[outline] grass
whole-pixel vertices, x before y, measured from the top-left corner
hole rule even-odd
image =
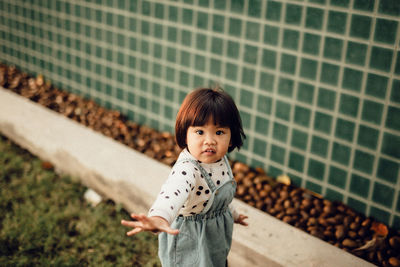
[[[0,266],[160,266],[157,254],[157,237],[149,233],[142,233],[133,237],[127,237],[125,234],[128,229],[120,225],[121,218],[128,219],[130,215],[120,206],[115,204],[111,201],[103,201],[95,207],[88,204],[83,197],[86,188],[80,184],[78,180],[56,174],[54,171],[43,168],[42,161],[36,158],[25,150],[21,149],[4,137],[0,136]]]

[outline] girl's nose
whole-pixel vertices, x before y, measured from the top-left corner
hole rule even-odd
[[[211,136],[206,136],[205,141],[204,140],[205,144],[209,145],[213,145],[217,143],[216,142],[215,139]]]

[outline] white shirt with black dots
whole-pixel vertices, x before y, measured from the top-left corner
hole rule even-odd
[[[201,172],[191,161],[181,159],[189,159],[197,160],[185,148],[180,154],[176,163],[172,168],[169,176],[161,188],[159,195],[150,209],[148,216],[159,216],[167,220],[171,224],[178,215],[188,216],[198,214],[203,210],[211,196],[211,191],[206,181]],[[216,162],[208,164],[204,163],[199,163],[209,175],[217,187],[229,180],[228,168],[225,163],[224,158]],[[235,210],[231,202],[229,206],[235,220],[239,215]]]

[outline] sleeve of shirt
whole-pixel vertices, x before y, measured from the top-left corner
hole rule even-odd
[[[167,220],[170,225],[177,216],[180,210],[188,198],[192,187],[195,183],[194,172],[191,163],[187,161],[185,161],[177,164],[172,168],[171,172],[166,181],[161,188],[161,190],[150,210],[147,216],[159,216]]]
[[[229,206],[229,210],[231,211],[233,218],[235,221],[239,218],[239,214],[235,208],[232,202],[231,204],[230,202]]]

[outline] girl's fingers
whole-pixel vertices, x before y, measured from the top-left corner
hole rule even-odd
[[[140,228],[136,228],[132,230],[128,232],[127,231],[127,236],[131,236],[136,234],[142,231],[144,229]]]
[[[140,222],[135,221],[131,221],[121,220],[121,224],[128,227],[141,227],[143,224]]]

